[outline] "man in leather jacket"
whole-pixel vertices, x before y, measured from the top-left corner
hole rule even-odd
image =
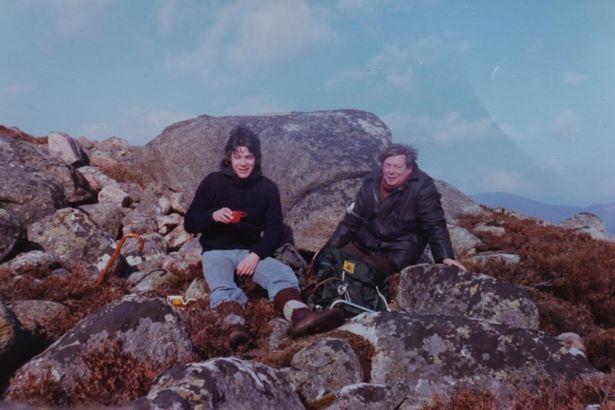
[[[467,270],[462,264],[454,259],[454,253],[440,200],[441,197],[431,177],[419,169],[416,163],[417,153],[416,149],[406,144],[391,144],[380,157],[382,166],[372,172],[365,178],[355,201],[327,244],[340,248],[345,253],[360,258],[384,273],[393,273],[418,262],[428,243],[435,262]]]

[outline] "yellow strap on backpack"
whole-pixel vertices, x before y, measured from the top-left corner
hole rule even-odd
[[[344,260],[342,269],[350,274],[354,274],[355,270],[355,263],[347,260]]]

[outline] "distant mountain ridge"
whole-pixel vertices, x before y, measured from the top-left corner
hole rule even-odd
[[[522,196],[503,192],[486,192],[470,195],[470,197],[477,202],[492,207],[504,207],[529,216],[536,217],[549,222],[558,223],[576,213],[583,212],[590,212],[596,214],[601,218],[610,234],[615,236],[615,203],[601,204],[596,204],[585,207],[580,207],[542,203]]]

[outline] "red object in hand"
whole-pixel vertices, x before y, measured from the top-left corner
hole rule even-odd
[[[247,215],[247,213],[243,211],[232,211],[232,215],[230,221],[230,223],[238,223],[241,219]]]

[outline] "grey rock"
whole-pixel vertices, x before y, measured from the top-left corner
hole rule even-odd
[[[590,235],[593,239],[611,241],[615,241],[615,238],[611,237],[608,232],[604,223],[600,218],[600,217],[592,213],[586,212],[582,212],[573,215],[565,220],[560,224],[566,227],[571,228],[580,233],[584,233]]]
[[[120,236],[124,215],[120,207],[115,204],[109,203],[99,203],[95,204],[89,204],[78,207],[78,209],[84,212],[96,225],[99,228],[112,238],[116,239]]]
[[[99,167],[89,165],[87,166],[83,166],[78,168],[78,170],[88,181],[93,190],[97,192],[101,190],[104,187],[110,185],[118,185],[118,182],[114,179],[106,175]]]
[[[164,235],[168,234],[172,229],[183,223],[183,219],[180,214],[173,213],[171,214],[166,214],[160,215],[156,217],[156,221],[158,229],[158,232]]]
[[[482,245],[482,241],[469,231],[462,227],[454,225],[455,226],[448,226],[448,228],[455,253],[456,257],[463,256],[471,255],[476,253],[476,247]]]
[[[469,215],[479,215],[485,212],[480,205],[452,185],[440,180],[435,180],[436,186],[442,197],[441,200],[445,215],[448,223],[455,224],[460,216],[468,214]]]
[[[285,218],[285,222],[291,227],[294,241],[300,249],[314,253],[320,250],[331,236],[338,224],[344,217],[347,208],[354,200],[362,182],[362,178],[356,178],[338,181],[311,191],[298,201],[288,213]]]
[[[24,329],[28,331],[34,338],[46,341],[54,341],[62,335],[61,331],[58,327],[58,323],[65,318],[69,316],[70,311],[67,307],[60,303],[46,300],[21,300],[10,303],[9,306]]]
[[[167,285],[176,281],[178,277],[174,273],[164,269],[155,269],[148,272],[141,271],[131,274],[128,278],[128,283],[133,284],[131,292],[142,293],[153,291],[160,288],[163,288]]]
[[[191,240],[194,236],[185,230],[183,224],[175,227],[169,233],[164,236],[168,244],[170,250],[177,250],[181,248],[185,244]]]
[[[429,400],[423,399],[419,397],[415,398],[403,382],[391,385],[363,383],[350,384],[345,386],[337,392],[335,400],[331,405],[327,407],[327,410],[349,410],[362,409],[369,410],[392,409],[408,409],[412,408],[421,409],[426,405],[430,404]]]
[[[25,240],[25,229],[19,220],[7,210],[2,208],[0,204],[0,262],[9,256],[13,251],[17,245]]]
[[[365,378],[358,358],[351,347],[346,341],[335,338],[325,338],[302,349],[294,355],[291,363],[292,369],[289,373],[290,378],[297,387],[300,394],[308,404],[340,389],[346,385],[362,382]],[[300,371],[292,371],[296,368]]]
[[[133,200],[127,193],[117,186],[112,185],[108,185],[103,187],[98,194],[98,203],[106,203],[115,205],[119,207],[125,207],[129,205]]]
[[[28,236],[30,240],[42,246],[44,250],[54,256],[62,265],[70,270],[81,270],[85,269],[87,274],[97,276],[105,267],[113,251],[114,239],[97,227],[91,219],[83,212],[77,209],[65,208],[32,224],[28,228]],[[116,264],[109,274],[115,274],[122,268],[122,264]]]
[[[135,407],[145,409],[216,409],[220,410],[251,409],[305,409],[298,395],[277,370],[259,363],[241,360],[236,358],[219,358],[200,363],[192,363],[186,366],[173,368],[159,376],[147,395],[136,402]]]
[[[470,260],[477,263],[484,264],[489,262],[493,262],[502,263],[506,265],[515,265],[520,263],[521,259],[520,255],[511,253],[495,251],[489,251],[487,252],[482,252],[478,254],[471,256]]]
[[[122,221],[123,229],[123,234],[125,235],[129,233],[146,234],[157,233],[157,228],[155,218],[155,214],[149,214],[138,208],[136,208],[125,215]]]
[[[36,388],[36,384],[45,383],[52,379],[67,396],[78,390],[81,381],[94,377],[92,370],[87,364],[88,357],[102,354],[106,351],[134,360],[137,365],[129,370],[148,369],[153,372],[161,372],[175,365],[187,363],[194,359],[194,352],[189,338],[179,323],[179,319],[174,310],[163,300],[132,297],[127,297],[117,303],[107,306],[84,319],[40,354],[19,369],[11,381],[6,395],[9,400],[25,388]],[[44,391],[44,385],[37,388]]]
[[[389,312],[376,314],[363,314],[356,317],[340,328],[367,338],[376,350],[372,360],[371,383],[389,385],[403,380],[415,396],[430,400],[435,393],[446,398],[455,386],[466,386],[491,390],[502,403],[511,393],[519,388],[532,388],[537,386],[541,379],[553,379],[564,377],[570,380],[581,375],[591,374],[596,372],[582,355],[571,355],[558,339],[538,331],[458,317],[435,315],[419,315],[406,312]]]
[[[199,300],[206,300],[209,296],[209,291],[204,279],[202,276],[200,276],[192,281],[188,287],[185,293],[185,297],[188,299]]]
[[[20,334],[22,331],[20,325],[13,312],[0,300],[0,361],[4,362],[6,360],[15,352],[19,341]]]
[[[13,259],[6,263],[7,267],[11,271],[13,275],[20,276],[27,276],[31,278],[42,278],[47,276],[57,265],[57,259],[52,255],[39,250],[35,250],[20,254]]]
[[[60,132],[51,132],[47,137],[49,153],[53,156],[59,158],[67,164],[77,167],[88,164],[88,159],[85,153],[79,143],[68,135]]]
[[[134,266],[141,270],[153,269],[156,266],[152,266],[148,262],[153,260],[156,261],[160,260],[166,256],[168,251],[168,245],[165,239],[162,235],[155,233],[149,234],[140,235],[144,244],[143,249],[140,249],[140,241],[135,238],[128,238],[124,244],[121,252],[130,266]]]
[[[488,233],[495,236],[500,237],[506,234],[506,229],[500,226],[489,225],[483,222],[481,222],[473,228],[473,232],[478,233]]]
[[[433,265],[421,264],[404,269],[401,273],[398,293],[396,298],[399,308],[416,313],[426,313],[459,316],[479,319],[511,326],[533,329],[538,329],[539,323],[538,309],[524,289],[495,279],[486,275],[470,272],[462,272],[455,268],[442,265]]]

